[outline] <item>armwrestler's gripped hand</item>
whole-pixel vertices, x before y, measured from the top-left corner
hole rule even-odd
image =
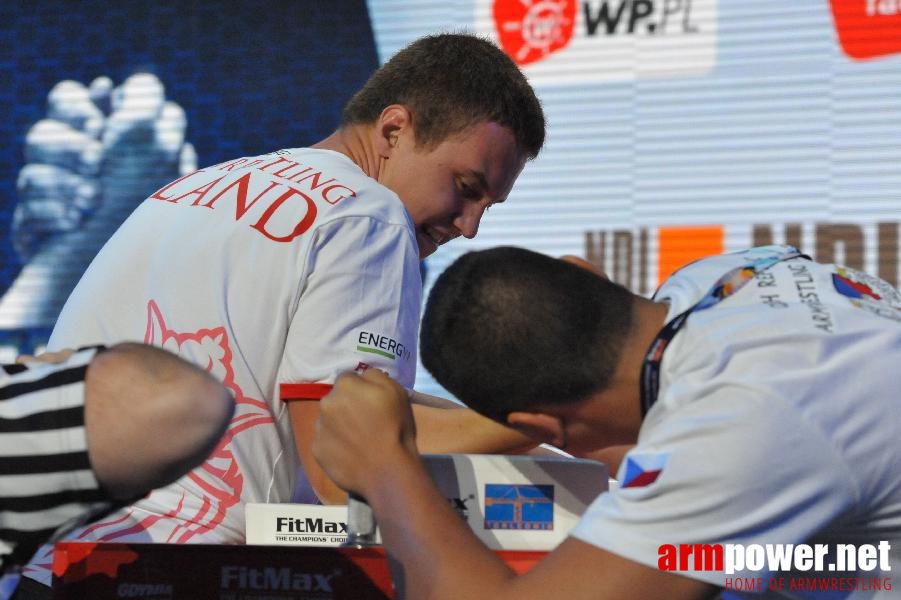
[[[368,483],[378,479],[384,470],[395,468],[404,456],[417,457],[415,425],[406,390],[387,375],[376,369],[369,369],[362,375],[348,372],[338,377],[331,392],[322,399],[313,447],[313,454],[327,474],[343,489],[366,497]]]

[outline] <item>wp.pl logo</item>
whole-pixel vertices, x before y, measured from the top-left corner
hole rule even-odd
[[[496,1],[493,6],[493,14],[501,47],[519,64],[524,65],[543,59],[548,55],[566,46],[572,38],[576,19],[576,2],[572,0],[527,0],[523,1]]]
[[[858,60],[870,59],[901,52],[901,0],[831,0],[832,12],[840,45],[847,55]]]
[[[499,46],[527,71],[530,80],[540,83],[584,83],[656,77],[695,76],[709,72],[716,62],[717,0],[474,0],[474,24],[477,33],[497,40]]]

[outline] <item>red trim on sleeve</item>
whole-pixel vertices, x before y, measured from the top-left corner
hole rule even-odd
[[[310,400],[319,401],[332,390],[332,384],[316,383],[282,383],[280,386],[280,398],[282,402],[288,402],[302,400]]]

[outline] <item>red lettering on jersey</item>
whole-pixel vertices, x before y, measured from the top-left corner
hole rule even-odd
[[[200,171],[181,177],[157,191],[151,198],[176,203],[190,199],[190,206],[199,206],[214,209],[223,197],[235,203],[235,221],[240,220],[261,200],[262,213],[250,227],[258,231],[271,240],[282,243],[290,242],[310,229],[318,214],[318,208],[311,197],[298,189],[275,181],[266,180],[266,187],[250,197],[252,173],[278,165],[283,165],[274,175],[296,183],[303,183],[312,190],[318,191],[324,201],[332,205],[357,194],[354,190],[337,182],[334,177],[323,180],[323,173],[308,167],[303,167],[297,162],[279,157],[267,164],[248,171],[222,185],[225,175],[188,190],[173,190],[177,185]],[[261,162],[241,159],[215,167],[217,170],[228,171],[239,168],[248,168]],[[288,201],[297,195],[305,202],[300,205]],[[288,218],[273,220],[273,216],[280,212]],[[263,182],[256,180],[257,189]]]
[[[252,199],[248,205],[247,201],[247,197],[249,189],[249,184],[252,173],[248,172],[229,183],[215,196],[207,203],[202,206],[213,208],[213,204],[230,190],[235,187],[236,211],[236,220],[240,219],[259,199],[273,188],[280,185],[274,182],[270,182],[269,186],[262,192]]]
[[[336,184],[325,188],[321,192],[322,198],[331,205],[335,205],[342,200],[348,197],[356,197],[356,192],[350,188],[340,184]],[[333,197],[330,193],[334,190],[338,191]],[[348,193],[342,193],[342,191],[350,192]]]
[[[216,165],[213,168],[224,171],[231,171],[238,168],[247,168],[263,162],[263,160],[259,159],[248,162],[248,158],[245,157]]]
[[[274,172],[273,175],[280,177],[290,177],[286,173],[290,171],[295,167],[296,167],[300,164],[295,161],[288,161],[290,164],[287,166]]]
[[[183,199],[194,195],[198,196],[192,204],[196,206],[208,191],[225,176],[223,176],[216,179],[177,197],[170,197],[167,201],[174,203],[176,203]]]
[[[298,164],[294,161],[291,161],[280,156],[273,161],[259,167],[258,166],[258,170],[265,171],[269,168],[283,163],[289,163],[289,168]]]
[[[289,242],[309,229],[315,220],[317,213],[317,208],[312,199],[301,192],[293,188],[288,188],[288,191],[283,194],[270,204],[261,217],[252,227],[260,232],[267,237],[277,242]],[[280,236],[275,235],[266,229],[266,224],[280,206],[289,198],[295,195],[302,197],[306,202],[306,214],[288,235]]]
[[[151,199],[163,200],[164,201],[174,202],[177,200],[172,200],[171,197],[164,196],[163,194],[181,182],[197,174],[205,172],[202,170],[198,170],[183,176],[173,181],[160,189],[150,196]]]
[[[319,181],[322,175],[322,171],[316,171],[302,177],[294,176],[290,177],[290,180],[299,183],[311,178],[310,189],[314,190],[321,185],[335,181],[335,178],[330,178],[324,182]],[[300,174],[306,173],[312,169],[308,168],[303,171]]]

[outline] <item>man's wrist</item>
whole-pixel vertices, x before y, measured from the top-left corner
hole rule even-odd
[[[379,464],[373,468],[363,470],[364,474],[360,481],[359,492],[375,510],[383,502],[389,506],[394,503],[393,498],[403,494],[402,490],[415,483],[419,477],[429,478],[418,452],[411,451],[402,444],[397,444],[392,451],[383,452],[379,454]]]

